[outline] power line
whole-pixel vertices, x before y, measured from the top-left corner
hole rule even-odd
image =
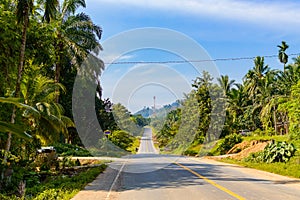
[[[129,64],[176,64],[191,63],[210,62],[230,61],[245,60],[252,60],[256,58],[256,56],[251,56],[253,57],[244,57],[226,58],[209,59],[199,60],[176,60],[158,61],[125,61],[111,62],[107,62],[103,64],[109,65],[114,64],[112,65]],[[278,57],[278,55],[267,55],[265,56],[260,56],[266,58],[271,58]],[[291,54],[288,54],[288,56],[299,56],[300,54],[300,53],[295,53]]]

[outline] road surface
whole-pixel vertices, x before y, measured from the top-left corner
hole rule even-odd
[[[140,141],[140,146],[138,152],[138,154],[158,154],[158,152],[154,146],[154,144],[152,138],[152,130],[149,128],[144,128],[144,133]]]
[[[145,129],[138,155],[133,156],[120,161],[113,162],[105,173],[101,174],[98,178],[75,196],[73,200],[84,199],[102,199],[107,200],[111,199],[126,200],[163,200],[184,199],[188,200],[211,199],[225,199],[232,200],[230,199],[277,200],[292,200],[300,199],[300,180],[290,178],[256,170],[218,162],[206,159],[158,155],[153,145],[151,129]]]

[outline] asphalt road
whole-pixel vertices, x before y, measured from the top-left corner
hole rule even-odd
[[[94,182],[90,184],[73,199],[107,199],[130,200],[163,200],[184,199],[188,200],[211,199],[246,199],[261,200],[265,199],[280,200],[285,200],[300,199],[300,180],[290,178],[256,170],[218,162],[206,159],[158,155],[153,145],[151,129],[145,129],[145,133],[141,141],[141,146],[137,155],[113,162],[105,173],[100,175]]]
[[[152,130],[149,128],[144,128],[144,133],[140,141],[140,146],[138,152],[138,154],[158,154],[158,151],[155,149],[152,138]]]

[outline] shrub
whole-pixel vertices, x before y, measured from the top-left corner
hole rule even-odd
[[[184,151],[184,155],[193,156],[197,155],[198,153],[198,152],[192,149],[187,149],[189,150]]]
[[[130,147],[132,147],[134,143],[135,138],[132,136],[127,132],[123,130],[117,130],[119,131],[115,131],[110,135],[109,136],[109,140],[114,144],[122,149],[127,150],[125,151],[130,151]]]
[[[285,142],[276,142],[272,141],[271,143],[267,145],[263,151],[251,154],[243,161],[262,163],[263,162],[269,163],[280,162],[285,162],[289,161],[289,159],[295,155],[296,149],[293,144],[289,144]]]
[[[264,150],[263,155],[263,160],[268,163],[277,162],[286,162],[295,154],[296,150],[296,149],[292,143],[289,144],[285,142],[276,142],[272,141]]]
[[[235,134],[230,134],[232,135],[227,135],[225,138],[221,139],[217,146],[216,151],[215,153],[220,155],[225,154],[226,154],[226,152],[230,150],[234,145],[239,143],[242,142],[242,138],[241,135]]]
[[[57,154],[61,156],[91,156],[91,153],[87,150],[79,146],[70,144],[64,144],[58,143],[53,145],[56,150]]]

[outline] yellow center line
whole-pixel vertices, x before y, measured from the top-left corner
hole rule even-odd
[[[190,172],[198,177],[202,179],[208,183],[212,185],[226,193],[240,200],[245,200],[245,198],[241,196],[226,188],[207,178],[204,176],[203,176],[189,168],[179,163],[176,162],[172,162],[175,164]]]

